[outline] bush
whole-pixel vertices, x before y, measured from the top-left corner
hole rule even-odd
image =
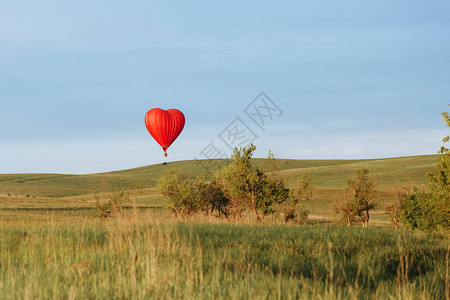
[[[94,194],[94,209],[95,207],[97,217],[103,220],[109,219],[115,217],[119,212],[123,210],[124,204],[130,202],[130,192],[123,190],[119,191],[116,191],[108,195],[106,200],[102,200],[99,194]]]
[[[449,229],[450,218],[448,208],[442,200],[444,200],[433,193],[420,192],[416,187],[413,194],[404,196],[401,202],[402,215],[401,218],[402,222],[408,225],[413,229],[419,229],[429,231],[437,231]]]
[[[173,211],[176,217],[180,217],[181,216],[185,218],[191,216],[201,209],[202,204],[201,201],[201,195],[196,183],[191,180],[185,175],[175,171],[171,171],[158,180],[158,186],[159,190],[166,200],[167,207]]]

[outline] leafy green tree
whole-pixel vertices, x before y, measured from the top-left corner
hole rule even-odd
[[[238,219],[240,218],[247,207],[246,206],[249,196],[250,185],[254,182],[253,176],[253,172],[250,160],[256,148],[252,143],[248,148],[234,149],[232,156],[232,163],[225,167],[216,171],[215,176],[216,181],[222,186],[227,198],[230,200],[229,207],[229,213]]]
[[[402,214],[401,219],[404,223],[409,225],[413,229],[429,230],[430,231],[438,229],[439,225],[442,220],[440,220],[439,206],[435,205],[436,203],[434,198],[432,194],[421,191],[415,186],[413,193],[409,195],[405,195],[401,202]]]
[[[445,199],[448,203],[450,196],[450,149],[445,147],[446,146],[441,146],[440,153],[442,154],[438,160],[436,171],[435,173],[428,173],[429,187],[431,191],[436,197],[440,199]],[[450,127],[450,112],[446,112],[442,112],[442,117],[444,118],[447,127]],[[444,144],[445,143],[449,142],[450,138],[449,136],[445,136],[443,140]]]
[[[360,219],[363,223],[363,227],[367,226],[369,222],[369,211],[374,208],[373,199],[375,195],[375,185],[368,177],[369,173],[369,169],[361,169],[356,172],[356,176],[348,182],[348,186],[352,192],[353,196],[352,201],[354,204],[355,213]]]
[[[262,212],[264,216],[272,214],[276,211],[275,208],[278,205],[287,202],[291,197],[291,190],[288,188],[283,180],[273,178],[269,178],[263,173],[262,175],[264,180],[262,182],[262,191],[259,196],[257,203],[259,203],[259,208]]]
[[[212,181],[207,181],[205,176],[197,178],[195,183],[197,190],[198,188],[200,205],[202,211],[206,212],[207,215],[212,214],[216,211],[219,216],[223,216],[228,218],[229,212],[229,205],[230,201],[226,196],[221,186],[216,179],[210,180]]]
[[[185,218],[191,216],[201,209],[201,201],[200,192],[195,183],[187,177],[187,176],[176,171],[170,171],[158,180],[158,187],[160,192],[165,198],[167,207],[173,211],[176,217],[183,217]]]
[[[428,193],[422,192],[416,189],[414,193],[410,195],[406,195],[402,200],[402,221],[411,227],[423,230],[446,230],[450,229],[450,150],[443,145],[440,150],[441,154],[437,162],[436,171],[433,173],[427,173],[428,181]],[[450,127],[450,112],[443,111],[442,116],[446,123],[446,127]],[[443,140],[444,143],[449,142],[450,138],[447,135]]]
[[[284,202],[289,196],[289,190],[282,181],[269,178],[264,170],[256,168],[256,170],[252,167],[251,160],[256,148],[252,143],[250,146],[242,148],[235,148],[232,154],[232,163],[217,172],[216,177],[217,181],[223,186],[226,196],[230,201],[230,211],[235,217],[240,218],[244,210],[250,210],[255,216],[258,221],[261,221],[263,217],[274,212],[274,204]]]
[[[343,199],[338,200],[335,204],[335,209],[336,213],[340,213],[345,221],[346,221],[347,226],[350,226],[356,219],[355,211],[352,199],[346,198],[345,199],[341,200]]]
[[[446,123],[446,127],[450,127],[450,110],[449,108],[449,112],[445,112],[447,111],[442,112],[442,117]],[[450,149],[445,147],[446,146],[441,146],[440,153],[445,154],[450,154]],[[450,141],[450,137],[448,134],[447,136],[443,138],[443,142],[445,143]],[[449,107],[450,109],[450,104]]]
[[[336,207],[337,211],[342,213],[347,222],[347,225],[351,225],[358,217],[362,222],[363,227],[367,227],[370,216],[369,211],[374,208],[373,200],[375,195],[375,185],[369,178],[369,169],[361,169],[356,172],[355,177],[348,181],[348,185],[347,190],[351,192],[351,197],[346,199],[343,203],[338,203]]]

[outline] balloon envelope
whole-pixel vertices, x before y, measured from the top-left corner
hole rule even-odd
[[[150,134],[157,142],[162,148],[165,152],[181,133],[184,127],[185,123],[185,118],[182,112],[176,109],[170,109],[166,111],[159,108],[155,108],[148,111],[145,116],[145,124],[147,129]]]

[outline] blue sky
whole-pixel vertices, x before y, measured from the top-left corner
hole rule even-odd
[[[143,119],[146,112],[153,107],[177,108],[185,113],[187,121],[184,132],[169,150],[169,160],[194,159],[212,140],[225,149],[218,136],[236,116],[240,118],[258,134],[256,156],[264,157],[270,148],[277,156],[285,158],[372,158],[437,153],[443,136],[449,133],[439,115],[450,103],[450,3],[446,1],[226,1],[219,2],[154,1],[0,1],[0,173],[38,172],[87,173],[131,168],[163,161],[162,151],[146,131]],[[272,119],[262,132],[242,111],[262,90],[284,111],[281,117]]]

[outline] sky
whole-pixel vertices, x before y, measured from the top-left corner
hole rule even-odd
[[[0,1],[0,173],[66,173],[81,174],[117,170],[170,161],[209,158],[213,153],[230,154],[237,141],[253,140],[258,149],[254,156],[265,157],[270,148],[279,158],[306,159],[377,158],[437,153],[448,130],[440,116],[450,103],[450,1],[444,1],[157,1],[52,1],[17,1]],[[145,112],[156,107],[165,109],[176,108],[186,114],[185,130],[170,148],[166,160],[161,149],[148,133],[144,124]],[[231,141],[229,133],[233,128],[252,136]],[[255,105],[261,115],[255,115]]]

